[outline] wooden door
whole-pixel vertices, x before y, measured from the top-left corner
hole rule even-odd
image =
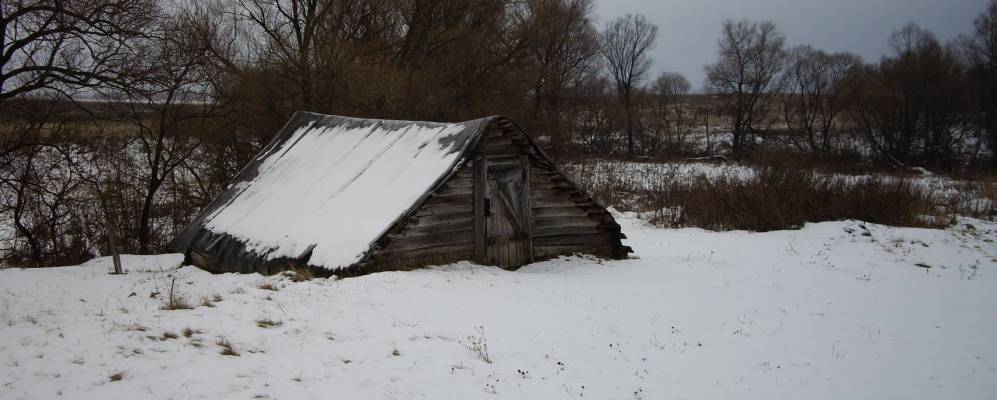
[[[484,183],[476,185],[476,195],[481,195],[484,201],[475,206],[483,207],[482,213],[475,213],[482,217],[484,227],[479,226],[477,234],[483,236],[483,249],[479,249],[479,262],[504,268],[516,268],[532,261],[531,229],[528,181],[527,177],[528,165],[521,163],[481,165],[484,170],[476,174],[476,179],[481,179]],[[480,164],[486,164],[482,158]]]

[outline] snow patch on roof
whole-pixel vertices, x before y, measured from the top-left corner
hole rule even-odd
[[[312,251],[308,264],[334,270],[354,264],[386,230],[428,192],[439,179],[452,172],[485,119],[456,124],[420,122],[368,120],[320,116],[296,128],[286,139],[279,140],[260,156],[255,171],[243,171],[251,179],[238,182],[229,189],[232,198],[205,217],[204,227],[212,232],[228,234],[245,243],[247,250],[262,255],[269,260],[285,257],[298,258]]]

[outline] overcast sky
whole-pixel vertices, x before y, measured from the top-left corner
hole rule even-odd
[[[829,51],[849,51],[859,54],[868,62],[878,60],[888,49],[888,37],[891,32],[912,21],[932,31],[943,42],[972,30],[972,22],[985,8],[990,0],[596,0],[597,24],[601,30],[605,22],[628,13],[645,15],[659,27],[657,45],[652,54],[654,61],[653,76],[662,71],[677,71],[687,76],[696,91],[700,89],[705,78],[703,66],[716,59],[716,41],[724,19],[772,20],[787,37],[787,45],[808,44]]]

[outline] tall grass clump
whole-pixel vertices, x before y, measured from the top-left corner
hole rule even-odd
[[[713,230],[738,230],[765,231],[801,228],[804,223],[850,219],[895,226],[940,227],[950,223],[954,215],[988,218],[995,216],[995,203],[986,195],[992,184],[979,181],[945,181],[946,188],[932,186],[941,181],[905,174],[887,174],[849,175],[831,172],[808,160],[784,158],[749,166],[734,164],[689,164],[623,163],[613,162],[570,166],[566,169],[574,180],[603,205],[615,207],[620,210],[641,212],[655,224],[666,227],[697,227]]]
[[[867,177],[857,178],[820,174],[808,168],[788,168],[768,166],[760,169],[755,176],[735,178],[725,176],[712,179],[699,177],[690,183],[675,182],[666,190],[649,194],[649,200],[657,206],[653,222],[663,225],[681,227],[698,227],[714,230],[738,230],[765,231],[800,228],[807,222],[851,219],[896,226],[936,226],[940,221],[932,216],[934,209],[928,194],[904,177]]]

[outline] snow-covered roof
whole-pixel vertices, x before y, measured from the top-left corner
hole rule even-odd
[[[174,243],[173,248],[186,248],[202,230],[233,238],[242,244],[246,251],[268,260],[308,256],[307,264],[332,270],[348,267],[357,262],[379,237],[459,167],[465,153],[490,120],[486,118],[460,123],[442,123],[359,119],[299,112],[273,141],[240,174],[223,194],[205,209]]]

